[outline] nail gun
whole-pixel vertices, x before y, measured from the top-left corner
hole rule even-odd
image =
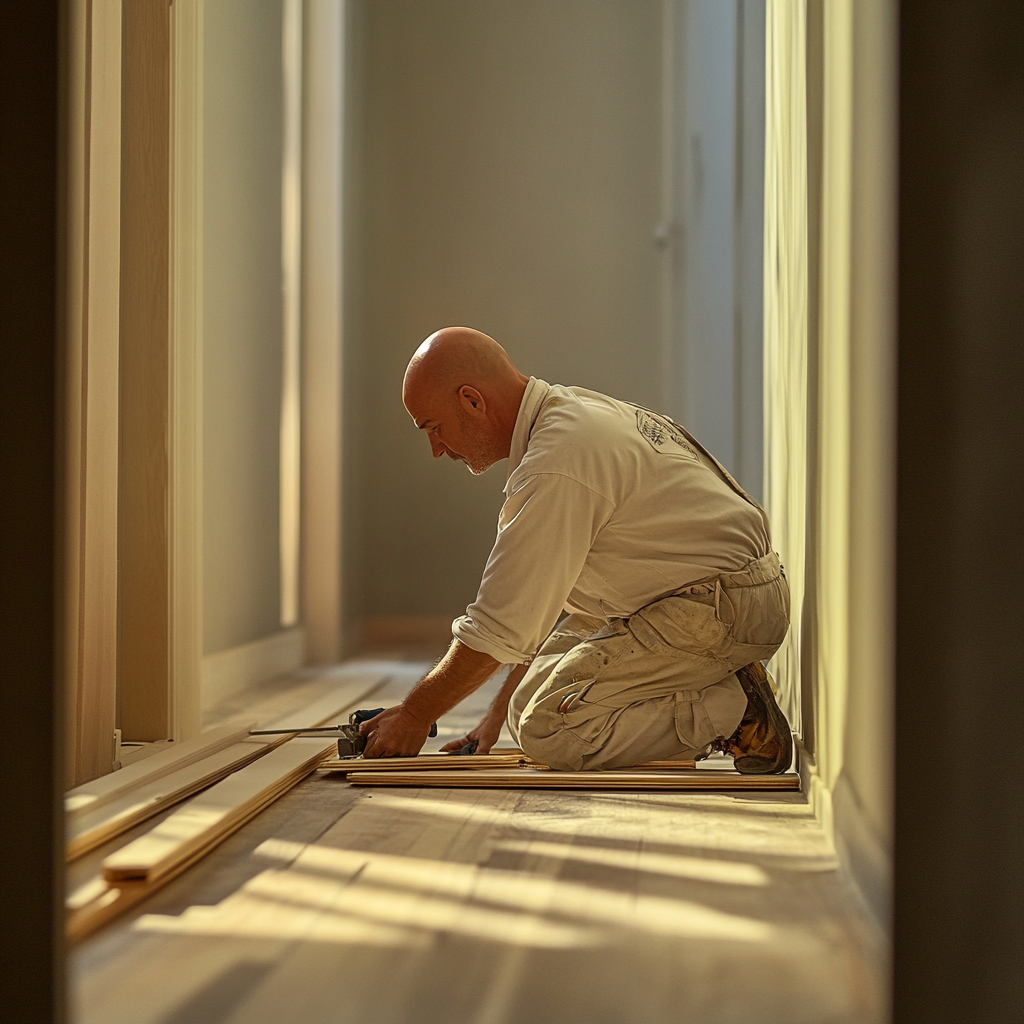
[[[384,708],[356,710],[350,714],[348,723],[322,727],[262,730],[249,731],[252,736],[295,734],[309,735],[338,736],[338,759],[357,757],[362,755],[366,745],[366,737],[360,733],[359,728],[363,722],[370,720],[383,712]],[[432,738],[437,736],[437,725],[433,723],[427,736]]]

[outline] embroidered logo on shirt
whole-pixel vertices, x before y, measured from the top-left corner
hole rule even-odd
[[[700,462],[697,453],[680,430],[675,425],[663,418],[645,410],[638,409],[636,413],[637,429],[653,448],[660,453],[680,455],[693,461]]]

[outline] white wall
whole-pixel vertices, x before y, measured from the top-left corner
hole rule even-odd
[[[895,425],[895,5],[888,0],[769,0],[770,96],[775,113],[769,126],[768,267],[765,277],[769,370],[766,389],[769,512],[776,517],[783,559],[794,574],[794,629],[777,667],[789,705],[802,696],[800,723],[806,755],[801,766],[811,803],[835,842],[847,869],[883,926],[887,926],[891,883],[894,648]]]
[[[440,326],[462,323],[485,331],[505,345],[524,372],[557,382],[587,386],[647,405],[661,404],[660,252],[653,239],[660,212],[661,5],[653,0],[524,0],[514,3],[482,3],[477,0],[373,0],[353,5],[350,95],[350,231],[346,253],[346,492],[349,605],[351,617],[458,614],[473,597],[493,538],[504,478],[500,464],[480,480],[449,460],[435,462],[400,404],[404,364],[421,340]]]
[[[282,8],[280,0],[210,0],[205,5],[204,41],[203,440],[204,653],[211,654],[273,634],[280,629],[279,445],[282,359],[281,183],[282,164]]]
[[[764,0],[667,0],[665,29],[671,66],[666,68],[665,127],[667,150],[666,242],[668,298],[663,407],[707,445],[755,498],[762,494],[762,263],[764,140]]]

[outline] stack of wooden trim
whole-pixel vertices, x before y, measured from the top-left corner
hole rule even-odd
[[[799,776],[794,772],[778,775],[743,775],[738,772],[698,769],[639,769],[581,772],[556,771],[539,766],[524,765],[520,767],[463,771],[444,770],[404,771],[361,771],[349,775],[351,783],[358,786],[389,786],[509,789],[629,790],[799,790]]]
[[[332,748],[332,742],[314,738],[297,738],[272,751],[255,763],[225,779],[191,800],[148,832],[103,860],[103,876],[108,882],[134,879],[157,880],[193,858],[198,850],[215,845],[310,773]]]
[[[535,761],[520,751],[494,751],[485,755],[423,754],[413,757],[368,759],[356,758],[340,760],[327,760],[320,765],[320,769],[349,776],[361,775],[365,773],[425,771],[485,770],[529,768],[551,772],[549,767]],[[695,769],[694,761],[676,761],[663,760],[641,763],[635,770],[660,769]]]
[[[70,791],[65,798],[67,847],[66,858],[69,862],[215,783],[288,740],[294,733],[273,737],[250,737],[251,724],[214,729],[196,738],[176,744],[156,754]],[[287,714],[263,726],[270,729],[314,727],[338,716],[380,686],[386,676],[377,673],[346,681],[300,711]]]
[[[478,755],[436,754],[421,754],[415,757],[405,757],[370,759],[357,758],[325,761],[319,768],[346,775],[352,775],[367,771],[414,770],[418,771],[430,769],[447,770],[511,767],[516,767],[525,760],[521,752]]]
[[[66,860],[71,861],[179,802],[219,781],[267,752],[271,745],[251,739],[245,739],[150,781],[144,781],[104,800],[97,806],[88,806],[68,816],[66,828]]]
[[[359,786],[416,786],[420,787],[596,790],[799,790],[800,782],[796,772],[767,776],[745,775],[731,769],[722,769],[705,761],[700,769],[693,761],[662,760],[646,762],[630,768],[601,771],[567,772],[554,770],[533,760],[518,750],[505,750],[484,755],[424,754],[409,758],[355,759],[326,761],[320,768],[344,774],[352,784]]]
[[[70,790],[65,796],[64,805],[69,821],[84,813],[91,813],[103,805],[121,796],[127,791],[141,785],[155,781],[179,769],[184,768],[216,752],[248,738],[252,724],[241,726],[231,726],[208,731],[193,739],[164,747],[160,752]]]
[[[67,936],[75,942],[137,903],[182,872],[313,771],[334,746],[323,739],[292,739],[189,801],[149,831],[104,859],[101,877],[92,880],[68,898]]]
[[[72,940],[83,937],[175,877],[316,768],[320,761],[334,750],[335,741],[327,738],[297,739],[293,733],[258,740],[236,726],[215,731],[162,752],[67,794],[69,861],[187,798],[193,797],[144,835],[109,855],[103,862],[103,871],[73,891],[66,902],[68,935]],[[297,730],[338,720],[386,680],[386,673],[375,673],[347,680],[305,708],[264,724],[266,728]]]

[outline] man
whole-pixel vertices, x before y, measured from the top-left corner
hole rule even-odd
[[[406,700],[363,725],[367,757],[417,755],[431,724],[486,681],[502,663],[515,665],[480,726],[444,750],[475,740],[481,753],[490,750],[507,715],[510,733],[528,755],[553,768],[571,771],[629,766],[649,760],[701,758],[716,749],[732,755],[741,773],[779,773],[790,767],[792,736],[761,663],[780,647],[788,628],[789,592],[778,558],[772,551],[766,515],[702,446],[669,419],[589,390],[549,385],[519,372],[497,341],[468,328],[446,328],[428,338],[411,358],[404,380],[403,401],[417,427],[426,433],[434,456],[461,460],[476,475],[507,457],[509,470],[497,536],[475,601],[453,625],[454,640],[444,659],[413,688]]]

